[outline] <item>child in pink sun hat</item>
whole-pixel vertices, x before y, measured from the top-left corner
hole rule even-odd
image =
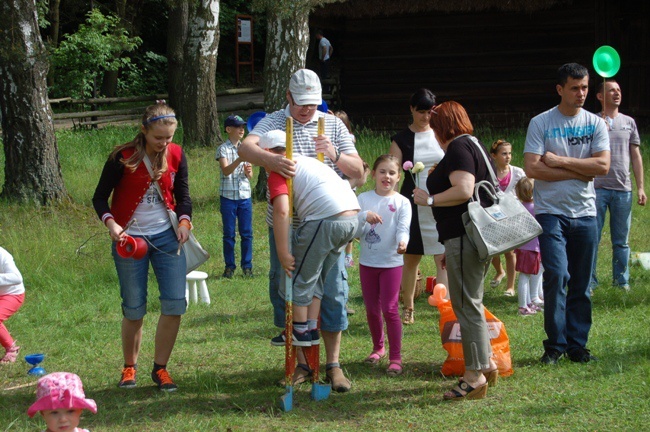
[[[31,418],[39,411],[43,417],[47,426],[46,432],[89,432],[85,429],[77,428],[83,408],[95,413],[98,411],[94,400],[86,398],[80,378],[76,374],[65,372],[55,372],[40,378],[37,384],[36,402],[29,407],[27,413]]]

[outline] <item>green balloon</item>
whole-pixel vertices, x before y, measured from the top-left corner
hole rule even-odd
[[[593,65],[597,73],[604,78],[609,78],[614,76],[620,70],[620,57],[616,50],[612,47],[607,45],[603,45],[596,50],[593,57]]]

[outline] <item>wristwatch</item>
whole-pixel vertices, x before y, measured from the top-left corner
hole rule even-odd
[[[427,205],[431,207],[435,206],[434,205],[434,197],[433,195],[429,195],[429,197],[427,199]]]
[[[335,153],[335,158],[333,162],[336,163],[338,162],[341,156],[341,154],[338,148],[339,147],[334,147]]]

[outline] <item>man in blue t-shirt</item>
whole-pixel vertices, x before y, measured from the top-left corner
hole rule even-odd
[[[547,338],[543,343],[545,351],[540,361],[545,364],[556,364],[564,353],[571,361],[585,363],[595,359],[586,347],[591,323],[591,301],[589,289],[593,260],[598,244],[595,198],[593,177],[608,173],[610,162],[610,148],[606,125],[602,119],[582,108],[587,97],[589,76],[587,68],[575,63],[568,63],[559,68],[556,89],[561,99],[559,105],[533,118],[529,124],[524,151],[524,167],[527,177],[535,179],[534,197],[536,218],[544,230],[539,238],[544,275],[544,325]]]

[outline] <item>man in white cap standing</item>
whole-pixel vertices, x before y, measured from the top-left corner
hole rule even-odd
[[[286,130],[286,119],[290,117],[293,121],[293,154],[316,158],[317,153],[324,153],[325,163],[341,175],[350,178],[360,178],[363,174],[363,163],[358,154],[348,130],[342,121],[334,115],[318,111],[318,106],[322,104],[322,90],[319,78],[312,70],[300,69],[292,75],[286,95],[288,104],[285,108],[269,114],[260,120],[240,146],[239,153],[244,160],[263,167],[269,171],[278,173],[287,178],[295,176],[295,163],[282,155],[270,153],[258,147],[260,136],[271,130]],[[343,279],[344,271],[344,258],[341,254],[341,258],[328,274],[325,284],[321,307],[321,330],[326,352],[326,375],[334,390],[340,392],[350,391],[350,382],[344,375],[339,360],[341,337],[342,331],[347,329],[348,324],[345,306],[348,298],[347,285]],[[269,229],[270,264],[269,285],[269,292],[274,311],[274,324],[281,329],[285,324],[284,300],[279,295],[280,281],[284,273],[278,259],[272,225],[272,208],[270,204],[267,213],[267,222]],[[299,366],[294,375],[294,384],[306,381],[311,372],[304,364],[299,362]],[[325,134],[317,135],[317,122],[322,116],[325,121]],[[271,343],[275,345],[284,345],[283,334],[273,339]]]

